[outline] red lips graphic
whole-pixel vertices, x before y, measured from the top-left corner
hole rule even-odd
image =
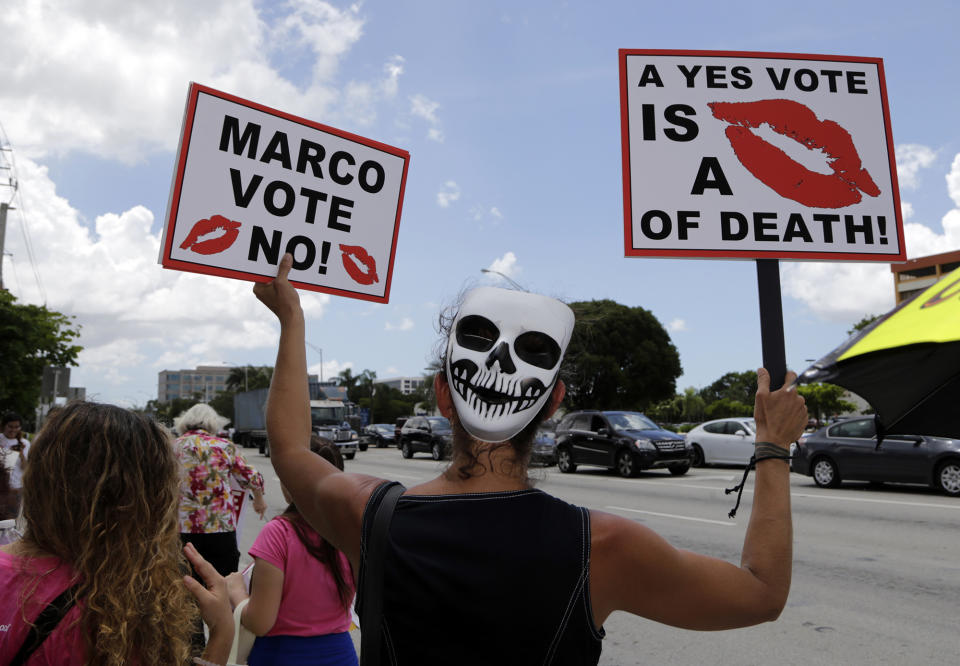
[[[376,271],[376,263],[374,258],[368,254],[366,250],[360,246],[352,246],[341,244],[339,246],[342,253],[341,259],[344,267],[351,278],[356,282],[363,285],[369,285],[379,281]]]
[[[801,103],[784,99],[771,99],[745,103],[715,102],[709,104],[715,118],[732,123],[725,132],[738,159],[751,174],[782,196],[811,207],[828,208],[842,208],[862,201],[861,191],[876,198],[881,191],[863,167],[849,132],[832,120],[819,120],[811,109]],[[811,150],[822,149],[828,158],[833,175],[817,173],[806,168],[789,157],[786,153],[754,134],[749,128],[755,128],[767,123],[775,132],[791,138]]]
[[[209,219],[202,219],[195,223],[189,234],[180,246],[181,249],[188,249],[193,252],[204,255],[210,255],[219,253],[230,247],[236,240],[239,234],[240,222],[232,221],[221,215],[214,215]],[[225,231],[223,235],[197,242],[198,238],[219,230]]]

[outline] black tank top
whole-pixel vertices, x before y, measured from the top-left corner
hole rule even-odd
[[[588,509],[573,506],[536,489],[518,491],[453,495],[401,496],[390,527],[384,571],[384,601],[383,664],[402,666],[471,666],[596,665],[599,659],[604,632],[594,628],[589,594],[590,520]],[[362,585],[372,518],[390,482],[375,489],[363,514],[360,581]],[[360,612],[364,599],[359,595],[356,608]]]

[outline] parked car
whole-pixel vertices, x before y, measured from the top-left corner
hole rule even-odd
[[[595,465],[615,469],[622,477],[633,477],[642,470],[665,467],[674,475],[683,475],[689,470],[692,451],[686,444],[683,436],[663,429],[641,413],[624,411],[601,411],[587,410],[571,412],[564,417],[556,431],[558,469],[566,473],[575,472],[578,465]]]
[[[451,455],[453,437],[451,424],[445,417],[426,416],[414,416],[408,418],[401,430],[400,443],[401,454],[405,458],[411,458],[415,452],[427,452],[431,454],[434,460],[448,459]]]
[[[405,423],[410,417],[398,417],[395,422],[394,435],[394,442],[399,448],[401,437],[401,432],[402,428]]]
[[[874,482],[897,482],[925,484],[941,490],[949,496],[960,496],[960,439],[915,435],[887,435],[878,446],[874,417],[849,420],[822,428],[804,438],[793,448],[792,472],[812,476],[817,486],[830,488],[839,486],[844,480],[862,480]]]
[[[709,421],[696,426],[687,433],[686,439],[693,452],[692,465],[696,467],[712,464],[747,465],[754,451],[756,424],[752,417],[737,417]]]
[[[366,426],[362,431],[360,440],[363,446],[373,446],[380,448],[394,445],[395,439],[395,425],[379,423]]]
[[[547,466],[551,466],[557,463],[556,444],[556,436],[557,422],[552,419],[548,419],[539,426],[532,445],[531,463],[539,463]]]

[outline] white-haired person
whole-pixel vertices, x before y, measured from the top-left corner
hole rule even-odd
[[[748,626],[776,619],[786,604],[791,579],[792,551],[788,449],[807,424],[805,401],[788,387],[771,392],[769,373],[759,370],[755,409],[757,430],[756,471],[753,504],[739,564],[675,548],[650,529],[630,519],[572,505],[532,487],[527,471],[532,437],[538,423],[556,411],[566,392],[558,371],[575,322],[573,312],[561,302],[535,294],[481,287],[468,292],[450,324],[443,369],[433,381],[439,410],[454,425],[453,462],[437,478],[404,490],[394,509],[381,556],[377,558],[378,508],[396,484],[366,475],[344,473],[311,452],[304,318],[297,293],[287,278],[293,258],[286,254],[272,283],[255,285],[254,292],[281,320],[280,344],[266,413],[274,467],[300,511],[321,536],[347,555],[360,580],[359,610],[364,641],[373,638],[383,664],[427,666],[433,664],[598,664],[606,619],[617,609],[685,629],[714,630]],[[382,564],[382,592],[367,595],[365,578]],[[363,624],[367,604],[383,603],[381,619],[370,627]],[[785,387],[796,377],[787,372]]]
[[[215,436],[228,421],[207,404],[197,403],[173,420],[177,436],[175,448],[182,470],[180,493],[179,518],[181,539],[184,544],[192,543],[199,553],[224,576],[238,569],[240,553],[237,546],[234,502],[231,492],[231,479],[235,480],[240,487],[253,493],[255,511],[264,519],[267,507],[263,496],[264,482],[262,475],[246,461],[235,445],[231,441]]]

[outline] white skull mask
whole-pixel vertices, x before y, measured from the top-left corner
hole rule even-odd
[[[459,420],[469,434],[482,441],[499,442],[512,438],[531,422],[549,399],[556,381],[561,361],[574,328],[574,315],[569,307],[557,300],[536,294],[481,286],[468,292],[454,321],[447,348],[447,378]]]

